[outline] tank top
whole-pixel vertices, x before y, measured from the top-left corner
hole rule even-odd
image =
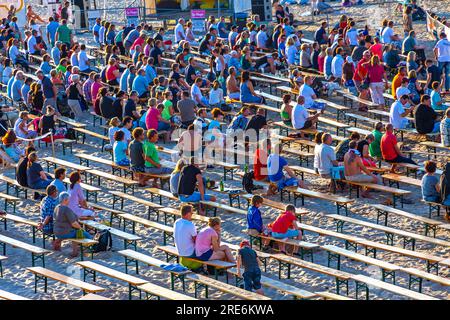
[[[54,133],[55,129],[54,115],[49,116],[47,115],[43,115],[41,119],[43,123],[43,127],[42,132],[44,134],[48,132],[49,132],[50,128]]]

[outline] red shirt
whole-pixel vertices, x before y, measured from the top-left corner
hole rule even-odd
[[[272,226],[272,232],[281,233],[286,233],[293,223],[297,218],[296,217],[292,212],[288,212],[286,211],[278,216],[276,220],[274,222]]]
[[[390,133],[386,132],[382,137],[381,142],[381,149],[382,155],[385,160],[392,160],[396,158],[398,154],[396,150],[395,149],[397,142],[396,136],[392,133]]]
[[[259,180],[257,181],[263,180],[268,177],[267,176],[267,159],[268,155],[265,151],[260,149],[256,149],[255,154],[253,165],[254,175],[255,180]]]
[[[324,68],[325,56],[320,56],[319,54],[318,59],[318,65],[319,71],[323,73],[324,72]]]
[[[106,72],[106,77],[107,81],[111,81],[116,79],[116,76],[114,75],[114,71],[119,69],[114,65],[111,65],[107,67]]]
[[[355,81],[362,82],[367,75],[368,71],[368,64],[364,66],[363,64],[369,62],[364,59],[361,59],[358,63],[356,68],[355,73],[353,78]],[[363,77],[362,79],[359,74],[360,72]]]
[[[374,66],[368,65],[368,72],[370,83],[379,83],[383,81],[383,76],[385,72],[384,67],[380,64],[381,65],[376,65]]]
[[[383,45],[380,43],[376,44],[375,44],[370,47],[369,50],[373,55],[379,55],[377,56],[381,59],[379,60],[382,61],[383,49]]]

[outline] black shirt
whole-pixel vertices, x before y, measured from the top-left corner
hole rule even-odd
[[[199,46],[199,52],[201,53],[206,51],[207,49],[208,51],[208,46],[209,42],[208,42],[205,37],[200,43]]]
[[[114,102],[112,98],[108,96],[104,96],[106,97],[101,97],[99,101],[99,107],[101,116],[105,117],[103,118],[111,119],[114,117],[113,106],[113,102]]]
[[[195,68],[190,65],[188,65],[185,70],[185,76],[186,82],[190,85],[192,85],[194,82],[193,78],[192,80],[192,75],[196,75]]]
[[[121,102],[122,99],[115,99],[112,105],[112,117],[117,117],[122,120],[123,110],[123,108]]]
[[[161,40],[159,41],[163,41],[163,38],[161,34],[159,33],[158,32],[154,38],[154,41]]]
[[[80,95],[78,89],[77,90],[77,85],[74,83],[73,83],[69,86],[69,90],[68,99],[71,100],[79,100]]]
[[[28,187],[27,176],[27,168],[28,158],[24,157],[25,158],[21,158],[18,163],[16,169],[16,179],[18,183],[22,186]]]
[[[361,158],[363,155],[363,150],[365,145],[369,145],[368,141],[366,140],[360,140],[357,145],[357,149],[361,154]]]
[[[432,89],[432,83],[436,81],[439,82],[441,81],[441,73],[439,69],[440,68],[435,65],[431,65],[431,66],[427,68],[427,73],[430,74],[431,74],[431,80],[429,83],[428,88],[431,89]]]
[[[416,109],[414,113],[415,126],[418,133],[420,134],[424,134],[431,133],[433,130],[435,121],[438,115],[437,114],[434,110],[434,109],[423,104],[420,104]]]
[[[123,117],[128,116],[134,118],[133,112],[136,111],[136,104],[132,99],[128,99],[123,110]]]
[[[153,47],[150,51],[150,57],[153,57],[154,59],[154,64],[155,66],[159,66],[159,62],[158,57],[162,55],[162,51],[157,47]]]
[[[267,123],[266,119],[264,116],[257,114],[258,115],[254,115],[248,122],[246,128],[246,130],[252,129],[256,131],[257,136],[259,136],[259,132]]]
[[[180,177],[178,189],[178,194],[181,195],[191,195],[194,193],[197,180],[196,175],[201,174],[201,173],[200,169],[199,169],[193,165],[188,165],[182,169],[180,173]]]
[[[172,72],[169,75],[169,79],[173,79],[175,80],[177,84],[179,84],[179,80],[181,77],[180,73],[174,71],[170,71]]]

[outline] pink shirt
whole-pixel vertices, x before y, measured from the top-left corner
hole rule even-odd
[[[91,87],[91,93],[92,101],[94,102],[96,99],[99,91],[102,86],[102,84],[98,82],[94,82]]]
[[[135,50],[135,48],[137,45],[141,46],[142,49],[144,43],[144,39],[140,37],[138,37],[134,42],[130,48],[130,50]]]
[[[68,190],[69,194],[70,194],[68,206],[77,216],[82,216],[83,209],[79,206],[80,201],[82,201],[85,199],[83,193],[82,189],[79,183],[76,183],[73,188]]]
[[[217,232],[212,228],[210,227],[205,227],[198,233],[195,244],[195,252],[196,256],[200,256],[209,250],[212,249],[212,237],[214,236],[218,236]]]
[[[369,65],[367,69],[368,69],[368,74],[370,82],[371,83],[378,83],[383,81],[383,76],[385,72],[384,67],[381,65],[377,65],[373,66]]]
[[[153,129],[157,130],[158,126],[158,121],[160,114],[159,110],[156,108],[150,108],[147,113],[146,119],[145,119],[147,130]]]
[[[324,66],[325,60],[325,56],[321,57],[323,56],[318,56],[318,67],[320,72],[324,72]]]

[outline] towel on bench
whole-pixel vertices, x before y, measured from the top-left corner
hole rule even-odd
[[[167,271],[180,272],[184,272],[189,270],[189,269],[177,263],[178,264],[164,264],[160,265],[161,268]]]

